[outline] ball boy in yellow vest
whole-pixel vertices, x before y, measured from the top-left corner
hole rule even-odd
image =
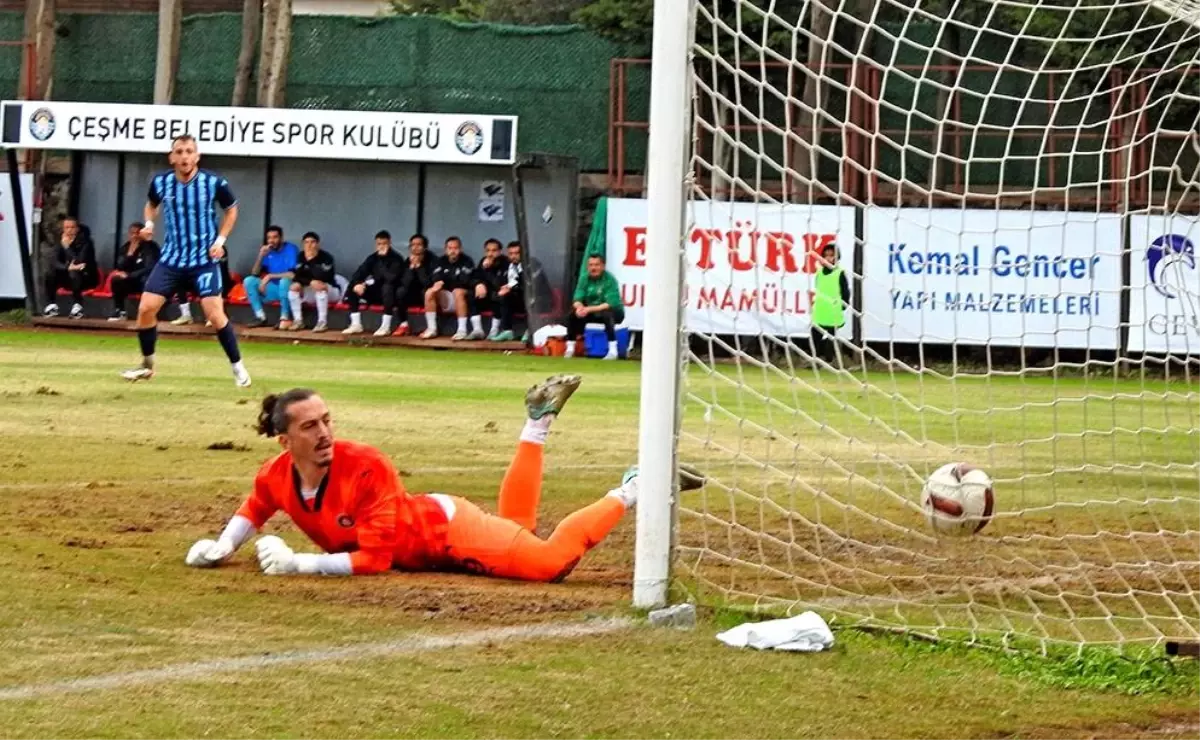
[[[822,249],[821,256],[822,263],[814,277],[814,295],[812,313],[812,328],[811,333],[814,355],[832,364],[837,357],[836,336],[837,329],[845,324],[846,307],[850,301],[850,291],[848,279],[843,269],[838,262],[837,248],[830,243]]]

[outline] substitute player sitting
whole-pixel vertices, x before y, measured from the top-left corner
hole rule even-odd
[[[122,377],[131,381],[146,380],[154,376],[158,313],[168,298],[189,287],[199,296],[205,316],[214,328],[231,365],[235,383],[240,387],[251,386],[251,378],[242,362],[236,336],[224,310],[220,261],[225,254],[225,244],[237,220],[237,201],[225,178],[198,167],[200,157],[194,137],[184,134],[173,141],[169,159],[173,169],[154,176],[149,187],[142,238],[153,238],[155,219],[162,212],[165,231],[160,258],[148,276],[141,296],[136,323],[143,359],[140,367],[122,372]],[[220,206],[225,211],[218,230],[215,206]]]
[[[330,413],[324,401],[310,389],[296,389],[265,399],[260,417],[259,433],[277,437],[285,452],[266,463],[259,472],[252,492],[216,541],[205,539],[194,544],[185,558],[188,565],[207,568],[225,560],[281,509],[325,554],[296,553],[277,536],[260,537],[256,545],[260,567],[266,574],[372,574],[394,568],[409,571],[460,571],[521,580],[554,582],[571,572],[586,552],[603,540],[638,498],[637,471],[627,472],[620,486],[600,499],[566,517],[546,540],[534,534],[543,473],[543,447],[551,423],[580,383],[579,376],[558,376],[530,389],[525,396],[528,415],[515,456],[501,484],[498,516],[490,515],[464,498],[440,493],[408,495],[388,457],[371,446],[334,439]]]

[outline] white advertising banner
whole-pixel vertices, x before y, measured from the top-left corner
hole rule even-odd
[[[2,113],[2,142],[5,147],[65,150],[167,153],[174,138],[186,134],[195,137],[201,154],[265,157],[395,161],[468,164],[513,164],[516,152],[517,120],[515,116],[261,108],[139,105],[45,101],[5,101]]]
[[[3,172],[0,176],[0,298],[25,298],[26,294],[20,250],[13,195],[8,174]],[[32,224],[33,174],[21,174],[20,181],[27,236],[32,246]]]
[[[1119,341],[1122,235],[1121,218],[1114,214],[1058,212],[867,207],[865,214],[863,333],[867,341],[985,344],[1032,347],[1117,349]]]
[[[1128,350],[1134,352],[1168,353],[1178,355],[1200,355],[1200,268],[1197,264],[1197,247],[1200,243],[1200,217],[1175,215],[1170,216],[1134,215],[1130,217],[1130,240],[1132,256],[1130,268],[1130,304]]]
[[[740,203],[691,202],[686,263],[686,328],[691,331],[724,334],[763,334],[783,336],[808,336],[810,326],[813,280],[822,247],[834,244],[848,275],[853,264],[855,209],[850,207]],[[645,283],[645,245],[648,205],[645,199],[613,199],[608,200],[606,232],[609,269],[619,281],[626,312],[625,326],[639,330],[644,327]],[[849,309],[845,325],[839,331],[839,336],[853,337]]]

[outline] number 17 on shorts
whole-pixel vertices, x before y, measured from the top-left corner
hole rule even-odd
[[[201,298],[221,296],[222,290],[222,276],[218,263],[190,268],[179,268],[171,267],[160,262],[156,264],[146,282],[145,292],[168,297],[177,294],[181,288],[188,288]]]

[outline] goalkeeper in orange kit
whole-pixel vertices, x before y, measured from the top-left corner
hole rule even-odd
[[[395,569],[410,571],[456,571],[523,580],[553,582],[570,574],[585,553],[601,541],[636,502],[638,487],[637,469],[627,471],[617,489],[565,518],[546,540],[534,534],[543,474],[543,448],[550,425],[582,381],[579,376],[555,376],[526,393],[528,416],[514,457],[500,487],[498,516],[490,515],[464,498],[440,493],[409,495],[388,457],[371,446],[334,439],[331,415],[323,399],[310,389],[295,389],[264,399],[259,420],[259,433],[277,438],[284,451],[261,467],[253,490],[217,540],[202,539],[191,547],[185,562],[194,567],[212,567],[226,560],[277,512],[283,510],[324,554],[296,553],[277,536],[264,536],[255,544],[260,567],[267,574],[359,575]],[[684,484],[699,485],[698,477],[688,477]]]

